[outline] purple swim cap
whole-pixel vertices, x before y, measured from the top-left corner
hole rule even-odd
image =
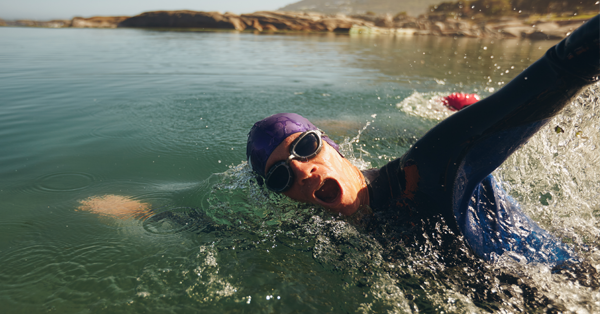
[[[319,129],[307,119],[295,113],[279,113],[266,118],[255,123],[248,135],[247,148],[247,158],[252,167],[255,172],[264,177],[266,164],[269,157],[276,147],[286,138],[290,135],[296,133]],[[321,138],[339,152],[339,148],[337,144],[325,135]]]

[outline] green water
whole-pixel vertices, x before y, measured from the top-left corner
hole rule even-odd
[[[486,97],[542,55],[555,42],[424,37],[370,37],[326,34],[260,35],[248,33],[162,32],[138,30],[0,28],[0,205],[0,309],[5,313],[249,312],[256,313],[333,312],[337,313],[525,311],[551,309],[595,312],[599,307],[599,293],[550,273],[545,266],[505,262],[492,266],[473,258],[461,265],[439,265],[434,244],[418,252],[407,252],[403,259],[347,222],[315,208],[269,194],[256,186],[244,163],[246,134],[254,122],[276,112],[296,112],[305,116],[345,146],[345,152],[362,166],[380,166],[400,155],[426,131],[450,113],[430,99],[455,91],[476,92]],[[556,120],[567,132],[557,135],[550,126],[496,172],[534,218],[557,235],[568,239],[598,269],[600,171],[598,155],[598,89],[597,85]],[[122,220],[78,210],[81,200],[98,195],[123,195],[151,205],[154,217]],[[363,129],[359,140],[349,143]]]

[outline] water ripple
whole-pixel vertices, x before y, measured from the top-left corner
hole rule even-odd
[[[30,304],[31,286],[37,286],[36,292],[44,291],[52,302],[59,302],[59,300],[68,300],[77,302],[84,302],[98,291],[109,291],[120,294],[126,293],[127,288],[131,286],[129,277],[115,279],[111,274],[117,269],[125,270],[130,273],[136,269],[124,262],[128,257],[135,256],[138,252],[126,247],[121,243],[102,241],[77,246],[49,245],[29,245],[18,248],[0,256],[0,263],[4,269],[0,274],[0,294],[12,302],[22,305]]]
[[[134,138],[138,131],[130,126],[128,127],[122,124],[117,125],[105,125],[95,128],[89,133],[94,137],[109,139],[117,139]]]
[[[34,189],[38,191],[51,192],[66,192],[83,190],[87,188],[95,181],[95,177],[91,174],[80,172],[73,172],[71,173],[56,173],[43,176],[38,178],[33,185]]]
[[[205,229],[207,225],[206,218],[203,214],[192,208],[184,207],[177,207],[168,210],[160,212],[150,216],[143,221],[143,228],[150,233],[160,235],[168,235],[180,233],[186,231],[199,231]]]

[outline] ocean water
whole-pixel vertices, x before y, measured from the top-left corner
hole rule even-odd
[[[401,155],[430,128],[452,113],[435,100],[455,90],[489,96],[539,57],[556,42],[426,37],[399,37],[328,34],[261,34],[230,32],[181,32],[116,29],[41,29],[0,27],[0,196],[0,307],[4,313],[65,313],[200,312],[295,313],[299,312],[372,313],[570,312],[591,313],[600,311],[600,293],[563,274],[553,274],[546,265],[526,264],[509,255],[492,265],[469,255],[459,263],[441,263],[435,237],[419,248],[396,251],[378,242],[349,221],[311,205],[299,204],[258,187],[245,162],[245,136],[254,122],[276,112],[296,112],[307,117],[342,145],[346,155],[362,168],[379,167]],[[600,270],[600,153],[600,86],[590,87],[494,174],[534,220],[569,243],[594,267]],[[86,210],[84,205],[93,197],[140,202],[144,210],[133,216],[119,216],[119,206],[104,212]]]

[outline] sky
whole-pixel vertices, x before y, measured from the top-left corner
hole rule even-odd
[[[239,14],[265,10],[275,10],[289,4],[300,1],[298,0],[174,0],[69,0],[0,0],[0,18],[8,20],[21,19],[47,20],[52,19],[70,19],[76,16],[86,17],[97,16],[116,16],[120,15],[133,16],[147,11],[164,10],[180,10],[185,9],[199,11],[220,11],[224,13],[228,11]]]

